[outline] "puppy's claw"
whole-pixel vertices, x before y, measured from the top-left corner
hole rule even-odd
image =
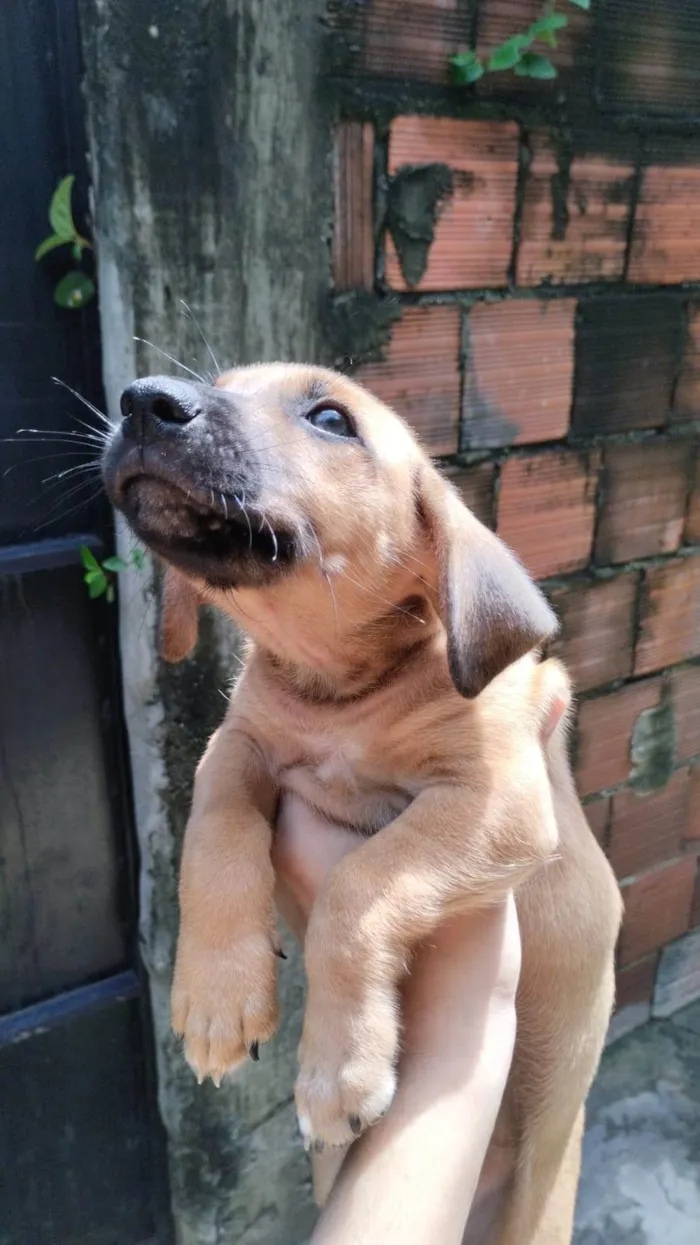
[[[355,1137],[359,1137],[363,1130],[361,1119],[357,1114],[353,1114],[348,1117],[348,1124],[351,1131]]]
[[[275,948],[275,955],[279,958],[283,960],[287,960],[288,958],[286,953],[283,948]]]
[[[248,1048],[248,1052],[250,1057],[253,1061],[258,1062],[259,1060],[259,1044],[258,1040],[253,1040],[250,1044]]]

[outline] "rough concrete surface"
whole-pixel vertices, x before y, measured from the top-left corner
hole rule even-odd
[[[587,1133],[584,1145],[584,1161],[577,1214],[576,1245],[696,1245],[700,1239],[700,1001],[665,1020],[654,1021],[621,1039],[607,1051],[589,1100]]]
[[[206,379],[208,368],[275,359],[322,361],[326,356],[323,320],[330,286],[329,237],[333,198],[331,110],[318,84],[325,43],[323,0],[80,0],[88,135],[91,154],[105,389],[110,415],[118,417],[120,392],[134,377],[176,370],[170,356]],[[175,668],[160,662],[156,653],[157,579],[146,570],[120,582],[119,604],[123,683],[141,864],[141,949],[149,975],[158,1075],[159,1108],[167,1133],[171,1196],[178,1245],[296,1245],[307,1238],[314,1218],[307,1161],[295,1134],[291,1101],[303,990],[299,954],[293,951],[280,973],[284,1021],[281,1032],[259,1061],[228,1078],[220,1090],[198,1086],[170,1032],[168,997],[178,916],[176,880],[194,770],[207,738],[226,710],[223,693],[236,669],[236,639],[221,620],[203,614],[196,655]],[[118,548],[129,551],[128,535],[119,527]],[[203,328],[215,360],[199,334],[193,315]]]

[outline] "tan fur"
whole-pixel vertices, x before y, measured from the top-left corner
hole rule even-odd
[[[582,1107],[600,1056],[613,998],[613,951],[620,919],[620,897],[611,872],[584,819],[566,760],[565,711],[571,698],[567,675],[559,662],[539,660],[535,648],[552,633],[546,605],[511,555],[466,509],[428,461],[401,420],[358,386],[322,369],[272,365],[233,371],[218,382],[243,412],[255,409],[255,429],[240,415],[244,443],[265,448],[267,469],[255,507],[272,528],[302,527],[313,534],[314,552],[289,572],[256,587],[213,588],[195,573],[170,570],[163,629],[170,657],[192,647],[194,594],[226,611],[254,641],[222,726],[213,737],[198,769],[181,870],[181,926],[172,998],[173,1023],[196,1075],[218,1080],[271,1036],[277,1026],[274,885],[270,852],[277,801],[292,792],[331,819],[357,830],[367,841],[333,870],[312,911],[305,942],[308,994],[295,1099],[306,1141],[342,1145],[389,1108],[400,1032],[396,991],[414,946],[452,912],[494,903],[515,888],[523,941],[516,1049],[511,1074],[466,1240],[496,1239],[503,1245],[567,1245],[578,1173]],[[327,403],[351,412],[366,449],[308,436],[289,422],[289,405],[319,390]]]

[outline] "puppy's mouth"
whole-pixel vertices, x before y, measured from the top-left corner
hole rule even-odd
[[[290,567],[295,557],[295,541],[292,533],[274,524],[242,496],[201,489],[187,489],[169,480],[143,473],[134,475],[122,484],[117,503],[138,537],[163,558],[183,570],[198,575],[214,587],[250,586],[268,581],[272,576]]]

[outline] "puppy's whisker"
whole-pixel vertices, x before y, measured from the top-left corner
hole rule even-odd
[[[217,360],[210,343],[206,336],[198,319],[190,306],[183,299],[179,299],[186,313],[191,319],[196,327],[209,354],[214,364],[215,372],[217,376],[221,374],[221,370],[218,364]]]
[[[68,477],[82,473],[96,472],[100,470],[100,463],[90,462],[88,463],[82,463],[60,471],[42,479],[41,484],[48,484],[53,481],[59,481]]]
[[[249,515],[245,503],[245,494],[242,495],[242,500],[235,494],[235,499],[241,510],[248,526],[249,538],[249,549],[252,549],[253,541],[253,537],[252,528]]]
[[[36,434],[35,440],[56,441],[75,441],[82,443],[97,444],[101,446],[104,442],[101,434],[92,429],[89,435],[85,433],[72,430],[62,430],[27,428],[21,428],[16,430],[15,436],[4,440],[10,441],[18,439],[21,434]]]
[[[53,523],[66,518],[77,511],[89,505],[98,497],[102,494],[102,488],[100,487],[87,497],[82,497],[76,504],[65,511],[58,513],[54,513],[59,505],[81,490],[93,481],[84,481],[78,486],[72,490],[63,498],[59,499],[51,509],[44,521],[35,527],[33,531],[38,532]]]
[[[275,563],[278,558],[278,543],[276,535],[268,519],[263,515],[263,520],[269,529],[273,544],[273,548],[274,550],[272,558],[272,562]]]
[[[84,458],[86,453],[82,450],[75,449],[68,451],[64,451],[54,454],[50,454],[32,457],[13,464],[5,469],[2,476],[4,480],[10,473],[20,467],[25,468],[32,465],[46,461],[54,462],[58,459],[69,457],[79,457]]]
[[[320,564],[321,574],[327,585],[330,595],[332,603],[334,619],[334,632],[335,644],[334,646],[337,650],[338,640],[338,629],[339,625],[337,605],[337,601],[330,574],[323,568],[322,561]]]
[[[246,618],[251,618],[250,614],[241,606],[237,598],[235,589],[231,588],[226,593],[232,597],[236,610]]]
[[[224,511],[225,518],[228,520],[228,508],[226,500],[224,494],[220,493],[221,500]]]
[[[204,377],[199,373],[195,371],[150,341],[136,336],[132,339],[153,349],[163,357],[167,359],[176,366],[188,373],[201,383],[206,383]]]
[[[306,441],[306,437],[299,435],[293,435],[283,441],[273,441],[266,444],[262,444],[253,437],[248,443],[249,448],[254,450],[259,453],[262,453],[278,449],[286,449],[291,445],[301,443]]]
[[[80,481],[72,486],[68,491],[58,496],[54,502],[50,511],[47,512],[47,516],[53,514],[53,511],[90,484],[95,482],[91,479],[86,479]],[[50,488],[47,492],[51,491]]]
[[[403,614],[424,626],[426,620],[412,613],[411,611],[384,597],[370,589],[359,581],[348,575],[346,571],[342,573],[346,579],[368,595],[389,606],[392,610]]]
[[[53,376],[51,379],[53,383],[65,389],[70,393],[93,413],[111,430],[113,425],[108,416],[98,408],[90,401],[60,378]]]
[[[76,416],[72,416],[73,419],[97,439],[101,440],[103,444],[107,444],[112,434],[99,429],[95,429],[90,425]]]

